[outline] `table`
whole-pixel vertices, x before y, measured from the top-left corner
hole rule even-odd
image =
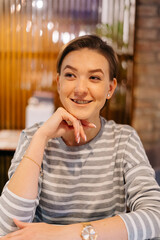
[[[8,178],[8,171],[10,164],[12,158],[16,149],[18,141],[21,131],[22,130],[0,130],[0,194],[1,192],[3,187],[6,182],[7,182]]]
[[[0,130],[0,151],[11,151],[11,152],[15,151],[21,131],[22,130]]]

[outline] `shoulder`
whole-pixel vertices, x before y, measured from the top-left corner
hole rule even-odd
[[[35,133],[43,124],[43,122],[39,122],[41,123],[36,123],[30,127],[27,128],[23,130],[22,131],[21,135],[25,138],[29,140],[32,139],[32,138]]]
[[[134,128],[128,125],[124,124],[120,124],[114,123],[116,122],[112,120],[108,121],[106,119],[102,118],[101,117],[102,128],[101,126],[101,131],[98,138],[96,143],[98,144],[98,142],[101,147],[103,142],[103,147],[108,147],[114,149],[114,151],[118,151],[119,148],[122,153],[122,151],[124,152],[127,146],[130,142],[134,142],[134,144],[136,144],[140,145],[140,140]]]
[[[124,135],[129,137],[130,136],[135,134],[136,135],[137,135],[136,130],[132,127],[130,125],[122,124],[117,124],[115,121],[111,120],[107,121],[106,119],[102,118],[101,119],[103,127],[103,132],[106,134],[115,136],[119,135],[123,136],[121,135],[125,136]]]

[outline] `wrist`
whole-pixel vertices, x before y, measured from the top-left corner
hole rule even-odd
[[[83,227],[81,233],[81,239],[84,240],[96,240],[98,235],[97,234],[96,230],[95,229],[92,225],[91,223],[83,223],[82,226]]]
[[[33,159],[40,165],[41,165],[43,158],[44,150],[46,145],[48,141],[47,137],[43,134],[43,132],[38,129],[35,133],[33,137],[25,154],[27,156],[28,156]]]
[[[48,141],[50,138],[46,135],[44,129],[43,131],[43,126],[39,128],[34,135],[34,138],[38,138],[36,139],[43,141],[45,145],[46,145]]]

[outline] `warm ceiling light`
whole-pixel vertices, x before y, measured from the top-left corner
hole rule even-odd
[[[52,41],[55,43],[57,43],[59,39],[59,33],[56,29],[54,32],[53,30],[52,37]]]
[[[50,30],[54,27],[54,26],[53,22],[48,22],[47,26],[49,31]]]
[[[21,4],[18,4],[16,8],[17,11],[20,11],[21,9]]]
[[[43,6],[43,1],[42,0],[38,0],[36,4],[37,6],[37,8],[41,9]]]
[[[15,11],[15,5],[13,3],[11,6],[11,13],[14,13]]]

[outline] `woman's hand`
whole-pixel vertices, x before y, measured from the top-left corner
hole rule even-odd
[[[14,240],[29,240],[27,239],[34,240],[69,240],[73,239],[71,235],[71,234],[75,235],[74,234],[78,237],[75,237],[74,235],[74,240],[78,240],[80,239],[77,230],[79,230],[79,227],[75,229],[75,231],[67,226],[62,226],[52,225],[44,223],[25,223],[20,221],[16,219],[14,219],[14,223],[16,224],[19,229],[19,230],[16,231],[8,234],[5,236],[1,238],[1,240],[5,240],[9,239]]]
[[[69,240],[81,240],[82,225],[83,224],[79,223],[68,225],[54,225],[43,223],[24,223],[14,218],[14,222],[20,230],[10,233],[0,239],[3,240],[8,240],[6,239],[15,240]],[[96,231],[98,235],[98,239],[105,240],[114,240],[121,239],[126,240],[128,239],[128,235],[126,227],[124,222],[120,216],[115,216],[105,219],[99,220],[92,222],[91,223],[96,230]]]
[[[86,140],[86,136],[84,131],[84,127],[88,127],[93,128],[96,126],[92,123],[87,122],[89,121],[83,120],[79,120],[72,115],[63,108],[61,107],[56,110],[56,111],[42,126],[38,131],[39,133],[43,134],[44,137],[47,138],[47,141],[52,138],[60,137],[64,135],[67,131],[74,130],[75,139],[77,143],[79,143],[81,137],[85,142]]]
[[[39,169],[37,165],[41,166],[43,160],[44,150],[46,144],[50,138],[54,138],[63,136],[69,131],[73,131],[75,138],[76,142],[79,143],[81,137],[86,141],[86,136],[84,131],[84,127],[94,127],[94,125],[85,121],[81,121],[77,119],[69,113],[63,108],[58,108],[56,112],[37,130],[32,139],[26,151],[25,155],[34,160],[37,164],[31,161],[24,157],[21,161],[15,172],[10,180],[8,184],[8,189],[16,195],[26,199],[30,199],[34,200],[37,198],[38,190]]]
[[[16,224],[19,229],[19,230],[16,231],[8,234],[0,239],[5,240],[9,239],[18,240],[26,240],[30,239],[35,240],[39,240],[43,239],[48,240],[52,240],[54,239],[52,235],[53,230],[49,224],[41,223],[25,223],[18,220],[14,219],[15,224]]]

